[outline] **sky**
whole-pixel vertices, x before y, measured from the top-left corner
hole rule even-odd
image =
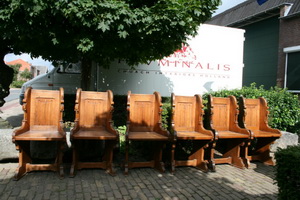
[[[38,66],[47,66],[49,70],[50,69],[53,67],[51,62],[43,60],[41,57],[37,58],[30,58],[32,57],[28,54],[15,55],[13,54],[8,54],[4,57],[4,61],[8,62],[11,61],[18,59],[21,59],[33,65]],[[213,15],[213,16],[222,12],[232,7],[245,1],[247,0],[222,0],[222,5],[220,5]]]
[[[247,0],[222,0],[222,3],[213,15],[213,16],[220,13],[225,11],[226,10],[239,4]]]

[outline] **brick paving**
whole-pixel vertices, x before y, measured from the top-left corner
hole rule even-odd
[[[129,170],[129,175],[124,176],[120,168],[116,168],[118,174],[113,177],[105,173],[105,171],[100,169],[88,169],[80,170],[74,178],[68,178],[68,168],[65,169],[66,177],[61,180],[55,172],[30,172],[18,181],[12,179],[18,163],[0,163],[0,199],[3,200],[7,199],[11,200],[16,199],[71,199],[150,199],[154,200],[165,199],[175,200],[188,199],[197,199],[213,200],[218,199],[222,200],[247,199],[277,199],[278,188],[274,182],[275,168],[270,166],[266,166],[260,163],[252,163],[249,169],[242,170],[226,164],[216,166],[217,172],[204,173],[192,167],[186,167],[176,168],[176,174],[173,175],[168,172],[161,174],[154,170],[149,168],[139,168]]]

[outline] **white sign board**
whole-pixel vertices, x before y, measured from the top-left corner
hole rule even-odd
[[[182,49],[175,52],[171,55],[161,60],[153,61],[146,64],[142,64],[134,67],[134,69],[124,63],[120,62],[112,63],[110,69],[98,68],[97,88],[100,92],[108,89],[112,90],[114,94],[127,94],[128,89],[134,93],[147,94],[152,93],[156,91],[160,92],[162,96],[169,96],[173,92],[177,95],[189,95],[202,94],[209,91],[216,91],[222,89],[230,89],[241,88],[242,84],[243,54],[244,32],[245,30],[204,24],[200,26],[197,36],[189,40],[187,45],[183,46]]]

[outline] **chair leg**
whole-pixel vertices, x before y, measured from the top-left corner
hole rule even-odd
[[[171,145],[171,162],[170,160],[171,164],[171,173],[174,174],[175,172],[175,154],[176,142],[173,142]]]
[[[162,159],[162,154],[163,148],[165,144],[164,142],[158,142],[157,141],[156,146],[154,150],[154,162],[155,164],[154,168],[160,172],[162,173],[165,172],[164,162],[163,164]]]
[[[74,177],[77,171],[78,155],[77,148],[76,150],[77,144],[76,140],[75,142],[74,140],[73,145],[72,158],[72,162],[70,170],[70,177]]]
[[[59,173],[60,178],[63,178],[64,176],[63,158],[63,154],[64,144],[63,142],[58,142],[58,146],[57,149],[58,147],[57,157],[56,164],[57,166],[57,170]]]
[[[214,157],[214,149],[216,145],[216,141],[213,141],[209,143],[207,148],[205,148],[205,155],[204,159],[208,161],[208,167],[210,171],[214,172],[216,171]]]
[[[244,143],[245,144],[241,146],[240,152],[240,156],[243,161],[244,164],[246,168],[249,168],[250,166],[249,150],[249,146],[251,141],[248,141]]]
[[[253,157],[253,160],[257,160],[264,163],[264,164],[274,166],[275,164],[271,156],[270,155],[270,145],[278,138],[258,138],[258,139]]]
[[[103,161],[107,162],[106,163],[106,172],[111,175],[114,176],[115,176],[115,170],[113,168],[113,154],[114,146],[116,145],[116,141],[115,141],[108,140],[104,142],[106,143],[105,145],[105,149],[103,159]]]
[[[240,151],[242,143],[243,145],[243,140],[237,139],[232,139],[229,141],[227,141],[227,149],[225,153],[224,152],[223,157],[231,157],[232,159],[232,165],[242,169],[245,168],[244,162],[240,156]]]
[[[32,163],[32,160],[30,156],[29,157],[30,151],[30,144],[27,140],[26,142],[20,142],[20,144],[16,144],[16,148],[19,152],[19,163],[18,168],[17,168],[14,176],[14,180],[18,180],[28,172],[26,167],[27,163]]]
[[[206,161],[205,163],[204,156],[204,150],[203,141],[194,141],[194,147],[196,151],[188,158],[192,160],[195,159],[196,161],[196,165],[195,167],[203,171],[203,172],[207,172],[208,170],[208,166]]]
[[[129,161],[129,141],[126,141],[125,144],[125,159],[124,163],[125,161],[124,166],[124,174],[127,175],[128,175]]]

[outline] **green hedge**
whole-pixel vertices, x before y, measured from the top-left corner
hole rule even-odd
[[[230,90],[223,90],[216,92],[207,93],[202,96],[204,104],[207,102],[207,95],[210,94],[217,97],[226,97],[230,95],[236,96],[237,98],[242,95],[246,98],[254,98],[263,97],[267,100],[270,112],[269,117],[269,125],[274,128],[299,134],[300,130],[300,106],[299,101],[297,96],[292,94],[284,89],[276,87],[272,88],[268,90],[264,89],[263,86],[258,87],[254,84],[248,87],[246,86],[240,89]],[[127,115],[127,95],[114,95],[114,106],[113,119],[115,127],[123,126],[126,125]],[[75,99],[75,95],[65,95],[65,106],[64,121],[74,121],[75,115],[74,111]],[[162,97],[163,106],[162,119],[163,126],[166,130],[170,127],[171,115],[171,108],[170,97]]]
[[[268,90],[264,89],[263,86],[257,87],[253,82],[249,87],[245,86],[241,89],[229,90],[220,90],[222,91],[208,93],[203,95],[203,99],[207,101],[207,95],[210,94],[217,97],[226,97],[232,95],[238,98],[242,95],[246,98],[253,98],[264,97],[267,101],[270,113],[269,116],[269,125],[274,128],[299,134],[300,126],[300,110],[298,97],[287,91],[287,90],[276,87],[271,88]]]
[[[291,146],[286,149],[279,149],[275,154],[276,164],[276,168],[277,170],[275,179],[279,188],[279,192],[278,199],[287,200],[296,200],[300,199],[300,147],[299,145],[297,146]]]

